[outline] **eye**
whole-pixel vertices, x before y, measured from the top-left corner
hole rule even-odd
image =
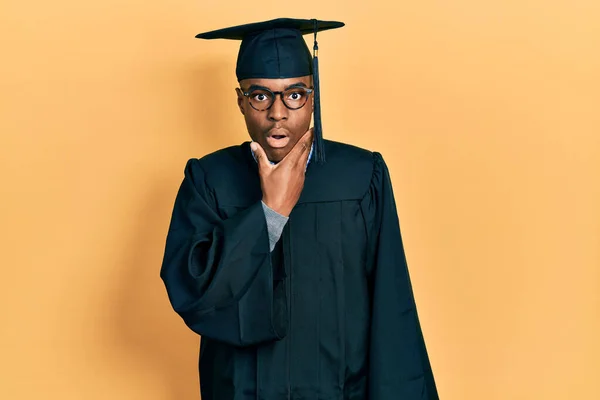
[[[295,101],[301,100],[304,95],[305,95],[305,91],[301,90],[295,90],[293,91],[288,93],[288,99]]]
[[[248,95],[249,100],[254,103],[266,103],[270,102],[272,98],[272,94],[267,91],[259,89],[256,89],[251,91]]]
[[[269,100],[269,96],[264,93],[259,93],[255,94],[251,97],[256,101],[263,102],[263,101],[267,101]]]

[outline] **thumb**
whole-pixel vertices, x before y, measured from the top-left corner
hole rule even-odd
[[[263,169],[267,169],[270,165],[265,152],[263,148],[256,142],[252,142],[250,146],[255,155],[257,162],[259,166],[259,171]]]

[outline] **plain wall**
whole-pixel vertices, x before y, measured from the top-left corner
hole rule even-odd
[[[391,170],[404,241],[424,331],[442,400],[600,399],[600,4],[597,0],[449,1],[184,1],[148,0],[87,2],[68,0],[19,2],[2,0],[0,7],[0,188],[1,264],[0,399],[122,400],[178,400],[198,397],[197,357],[198,339],[171,310],[159,273],[171,210],[186,160],[248,139],[235,99],[235,61],[239,42],[194,40],[197,32],[282,16],[345,21],[346,28],[319,34],[324,127],[326,137],[382,152]]]

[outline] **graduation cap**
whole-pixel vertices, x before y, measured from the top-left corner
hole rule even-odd
[[[195,38],[208,39],[226,39],[242,41],[238,55],[236,73],[238,81],[251,78],[282,79],[313,75],[314,111],[314,136],[316,161],[320,163],[325,161],[324,146],[322,132],[318,64],[318,53],[317,32],[343,27],[345,23],[334,21],[322,21],[314,19],[300,19],[280,18],[273,20],[236,26],[198,34]],[[312,56],[302,36],[311,33],[315,36]]]

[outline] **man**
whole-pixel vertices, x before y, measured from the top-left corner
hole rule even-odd
[[[174,207],[161,273],[173,307],[191,329],[201,335],[200,368],[202,400],[283,399],[326,400],[429,400],[438,398],[412,292],[388,170],[380,154],[321,138],[317,58],[310,55],[302,34],[315,33],[319,31],[341,27],[342,23],[311,20],[279,19],[200,34],[200,38],[242,39],[236,72],[239,83],[236,99],[252,141],[188,161]],[[313,110],[315,114],[314,129],[309,129]]]

